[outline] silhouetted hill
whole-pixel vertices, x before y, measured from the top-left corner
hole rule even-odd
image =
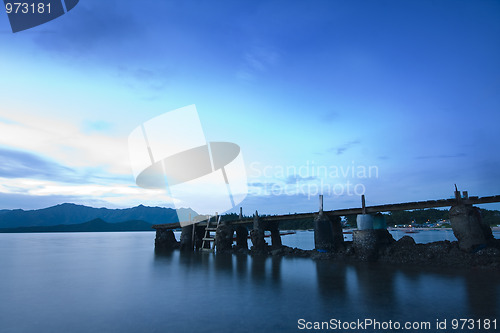
[[[139,220],[135,220],[115,223],[108,223],[99,218],[88,222],[77,224],[63,224],[51,226],[42,226],[24,227],[0,229],[0,232],[6,233],[23,232],[98,232],[121,231],[152,231],[151,224],[147,222]]]
[[[0,228],[9,228],[39,226],[46,226],[79,224],[99,218],[110,223],[116,223],[134,220],[139,220],[147,222],[151,224],[172,223],[178,222],[176,210],[171,208],[151,207],[140,205],[136,207],[124,209],[118,209],[96,208],[68,203],[58,205],[44,209],[34,210],[24,210],[20,209],[12,210],[0,210]],[[190,209],[179,209],[182,220],[188,220],[190,212],[193,218],[197,213]]]

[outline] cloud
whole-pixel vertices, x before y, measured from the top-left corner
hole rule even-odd
[[[415,159],[450,159],[464,157],[468,156],[464,153],[458,153],[456,154],[448,154],[430,155],[424,155],[415,157]]]
[[[295,184],[298,182],[305,182],[315,180],[319,179],[317,178],[319,177],[311,176],[307,177],[303,177],[299,175],[292,175],[288,176],[285,182],[290,185],[291,184]]]
[[[254,46],[248,51],[244,53],[242,58],[243,62],[241,68],[237,73],[237,77],[244,80],[254,80],[257,76],[266,72],[273,66],[276,64],[280,57],[279,53],[274,49],[270,47]]]
[[[175,199],[169,197],[165,190],[148,190],[140,188],[131,183],[108,182],[104,184],[94,183],[77,184],[61,182],[57,180],[52,180],[28,178],[4,178],[0,177],[0,198],[10,198],[9,200],[16,198],[23,199],[15,206],[9,206],[15,208],[32,207],[33,198],[37,198],[44,202],[51,202],[51,204],[56,204],[64,202],[69,202],[81,204],[87,204],[98,202],[103,206],[110,207],[121,207],[134,206],[140,203],[156,206],[160,206],[171,205]],[[1,204],[0,209],[5,209],[8,205],[0,200]]]
[[[131,38],[136,38],[143,30],[133,17],[133,9],[123,5],[122,1],[96,1],[91,3],[81,2],[75,9],[51,23],[54,26],[51,34],[38,34],[34,35],[34,41],[37,46],[43,50],[56,53],[73,58],[83,58],[97,54],[101,57],[110,57],[109,51],[118,48],[128,47]],[[50,25],[46,25],[41,29],[45,30],[50,29]]]
[[[90,198],[87,200],[83,201],[79,198],[75,196],[56,195],[48,196],[33,196],[28,194],[16,193],[4,193],[0,192],[0,199],[1,205],[0,209],[41,209],[63,203],[77,203],[95,207],[109,206],[109,204],[101,200],[94,198]],[[109,208],[115,208],[114,206]]]
[[[355,140],[346,143],[340,146],[331,148],[330,147],[329,152],[334,152],[338,155],[340,155],[344,153],[347,150],[361,143],[359,140]]]
[[[340,117],[340,113],[335,111],[332,111],[318,115],[321,122],[324,122],[331,123],[336,120]]]
[[[0,177],[11,178],[19,178],[32,177],[65,181],[72,181],[76,180],[76,174],[73,169],[63,166],[55,162],[50,161],[31,153],[0,148]]]
[[[97,120],[99,121],[85,121],[83,127],[84,132],[88,134],[88,133],[95,132],[106,132],[112,129],[114,125],[110,123],[105,121],[101,121]]]
[[[96,171],[100,170],[119,175],[129,175],[131,171],[129,161],[127,142],[126,138],[114,137],[98,132],[85,133],[85,124],[83,132],[76,124],[53,117],[43,117],[33,114],[28,114],[20,112],[6,114],[10,110],[5,110],[5,117],[11,122],[0,122],[0,145],[14,149],[32,152],[46,160],[57,161],[58,164],[66,166],[74,170],[88,167],[88,171]]]
[[[141,67],[135,68],[128,66],[119,66],[117,70],[117,76],[121,81],[125,80],[124,84],[134,89],[139,87],[137,86],[142,86],[148,89],[158,91],[163,90],[167,86],[170,81],[170,71],[164,68],[157,68]]]
[[[276,184],[277,183],[269,182],[264,183],[262,182],[251,182],[253,183],[248,183],[248,186],[252,187],[261,188],[269,188]]]

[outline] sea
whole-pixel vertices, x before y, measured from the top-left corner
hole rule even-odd
[[[155,232],[104,232],[100,233],[36,233],[0,234],[0,333],[29,332],[118,332],[197,332],[302,332],[306,331],[361,332],[500,332],[500,272],[496,270],[384,265],[369,263],[348,264],[307,258],[273,257],[204,253],[188,253],[176,251],[158,254],[154,250]],[[313,231],[299,231],[282,237],[283,245],[305,249],[314,248]],[[450,230],[406,234],[402,231],[392,231],[395,239],[409,234],[419,243],[455,238]]]

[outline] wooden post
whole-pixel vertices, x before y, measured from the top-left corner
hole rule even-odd
[[[366,208],[365,199],[365,195],[363,195],[361,196],[362,204],[362,214],[366,214]]]
[[[193,226],[192,231],[192,240],[191,240],[193,245],[194,245],[196,251],[195,238],[195,224],[193,223],[194,224],[190,224]],[[190,223],[191,221],[191,215],[190,217]]]
[[[322,214],[323,212],[323,195],[321,195],[323,194],[319,195],[319,213]]]
[[[242,220],[243,218],[242,211],[242,207],[240,207],[239,218],[239,220]]]

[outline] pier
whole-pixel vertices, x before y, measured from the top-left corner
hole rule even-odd
[[[248,250],[247,239],[249,235],[253,246],[249,249],[255,253],[261,253],[282,247],[279,227],[280,221],[312,218],[314,222],[315,251],[327,253],[342,251],[345,249],[340,216],[357,215],[357,230],[353,230],[353,241],[351,245],[353,251],[366,258],[373,257],[379,249],[394,242],[392,235],[388,232],[383,212],[445,207],[450,207],[450,221],[453,232],[457,239],[460,250],[469,252],[486,247],[493,238],[490,226],[483,223],[479,209],[473,205],[500,202],[500,195],[480,197],[476,196],[469,196],[467,191],[459,192],[455,186],[454,198],[449,199],[421,201],[370,206],[365,206],[365,196],[361,196],[361,207],[323,211],[323,196],[319,195],[319,208],[318,212],[267,216],[259,216],[257,210],[251,218],[243,218],[241,207],[239,220],[221,222],[217,216],[194,223],[181,223],[159,224],[152,226],[156,231],[155,248],[160,249],[171,249],[178,248],[191,251],[210,251],[225,252],[233,250]],[[180,242],[176,241],[173,230],[181,227],[182,231]],[[271,244],[267,244],[264,239],[264,231],[271,231]],[[235,238],[237,244],[232,246]]]

